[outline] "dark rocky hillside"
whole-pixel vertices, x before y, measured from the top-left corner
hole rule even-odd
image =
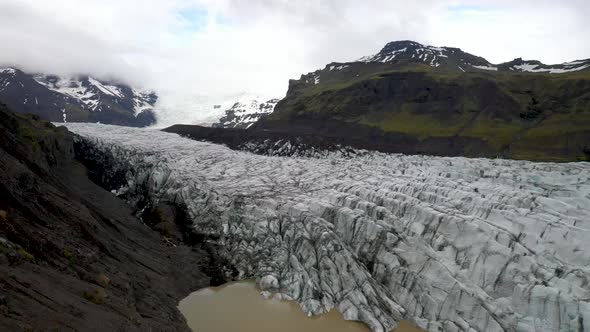
[[[157,96],[154,92],[139,91],[127,85],[115,82],[100,81],[89,76],[83,75],[68,78],[41,74],[30,74],[14,68],[0,68],[0,101],[6,104],[15,112],[26,114],[37,114],[41,119],[56,122],[99,122],[107,124],[141,127],[153,124],[157,121],[152,109],[157,100]]]
[[[257,122],[250,130],[280,132],[292,135],[316,135],[356,142],[356,146],[367,147],[391,152],[476,157],[495,157],[547,161],[590,160],[590,60],[581,60],[558,65],[545,65],[537,61],[515,60],[509,63],[494,65],[483,59],[455,48],[426,46],[410,41],[388,43],[378,54],[347,63],[331,63],[323,69],[304,75],[298,80],[291,80],[286,98],[278,103],[273,113]]]
[[[58,128],[33,116],[26,116],[9,113],[4,105],[0,105],[0,331],[189,331],[184,319],[176,307],[179,300],[196,289],[221,281],[212,252],[197,235],[188,233],[182,211],[176,207],[165,205],[147,208],[142,216],[143,224],[126,203],[88,179],[86,167],[75,159],[76,153],[72,135],[64,128]],[[97,175],[101,170],[93,169],[91,174]]]

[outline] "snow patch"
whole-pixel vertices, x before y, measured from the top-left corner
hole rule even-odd
[[[328,67],[329,71],[331,71],[335,70],[339,71],[341,70],[349,67],[349,65],[331,65]]]
[[[498,68],[494,66],[486,66],[476,65],[472,65],[472,67],[483,70],[494,71],[498,71]]]
[[[16,70],[12,68],[0,68],[0,74],[10,74],[14,75],[16,74]]]
[[[577,60],[575,61],[574,61],[563,63],[564,66],[574,66],[578,65],[583,64],[590,61],[590,60]]]
[[[583,70],[590,67],[590,63],[582,66],[576,66],[581,63],[574,63],[576,64],[570,63],[564,64],[564,68],[559,68],[555,67],[549,68],[542,68],[539,64],[529,63],[525,62],[525,63],[519,65],[515,65],[510,68],[511,70],[518,71],[538,73],[548,73],[552,74],[561,73],[573,72]]]
[[[446,50],[445,48],[432,46],[427,46],[428,49],[440,52],[442,52]]]
[[[98,104],[99,96],[90,89],[82,85],[82,81],[78,78],[66,77],[50,77],[42,75],[32,77],[36,80],[35,81],[53,91],[75,99],[87,106],[88,109],[92,111],[96,111]]]
[[[118,94],[113,91],[112,91],[100,82],[97,80],[91,77],[88,77],[88,82],[96,87],[102,92],[105,94],[112,96],[117,96],[121,97]]]
[[[412,54],[408,54],[408,47],[406,47],[390,51],[386,53],[382,52],[370,56],[366,56],[359,59],[356,61],[365,63],[376,62],[388,63],[397,58],[399,55],[404,53],[412,58],[417,58],[429,65],[433,67],[437,67],[440,66],[440,58],[448,58],[448,55],[444,54],[449,50],[443,47],[425,46],[415,43],[412,45],[417,47],[413,49]]]

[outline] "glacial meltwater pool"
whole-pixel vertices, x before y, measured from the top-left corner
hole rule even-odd
[[[222,286],[203,289],[193,293],[179,303],[179,309],[187,320],[189,327],[195,332],[298,332],[302,331],[311,332],[370,332],[369,328],[360,322],[345,321],[337,310],[333,310],[326,314],[314,317],[307,317],[296,302],[290,301],[267,300],[262,297],[254,282],[250,281],[243,281],[226,284]],[[423,331],[406,322],[401,322],[399,328],[394,332],[416,332]]]

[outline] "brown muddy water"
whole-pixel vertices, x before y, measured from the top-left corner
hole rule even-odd
[[[298,332],[302,331],[311,332],[370,332],[369,328],[359,322],[345,321],[339,312],[333,310],[326,314],[308,318],[296,302],[290,301],[267,300],[262,297],[254,282],[250,281],[243,281],[226,284],[222,286],[203,289],[193,293],[179,303],[179,309],[185,317],[190,328],[195,332]],[[406,322],[401,322],[400,327],[394,332],[419,332],[423,331]]]

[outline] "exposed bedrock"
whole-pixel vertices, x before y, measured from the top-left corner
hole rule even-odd
[[[184,207],[194,230],[215,242],[218,253],[237,269],[238,278],[256,278],[260,287],[267,292],[294,299],[310,314],[319,314],[336,307],[348,319],[362,321],[378,332],[395,327],[398,319],[406,318],[431,331],[590,331],[590,244],[590,163],[553,164],[518,161],[391,155],[365,152],[350,159],[333,153],[319,158],[269,157],[231,150],[223,146],[190,140],[165,132],[100,125],[72,124],[67,127],[78,134],[77,143],[94,151],[86,156],[102,169],[102,182],[107,183],[131,204],[171,204]]]

